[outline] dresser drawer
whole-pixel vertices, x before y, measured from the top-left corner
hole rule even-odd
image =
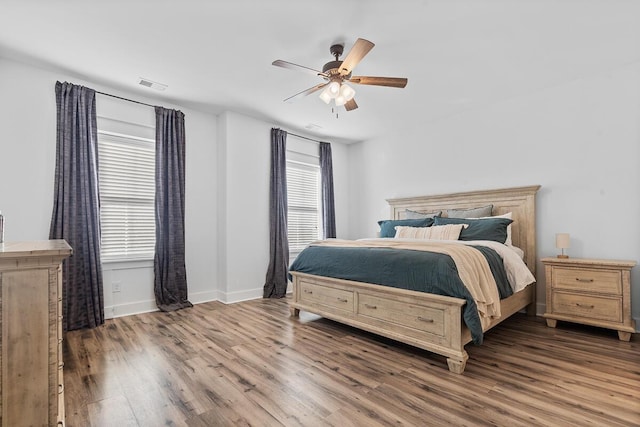
[[[618,323],[622,323],[622,298],[600,297],[556,291],[552,297],[552,312],[555,314],[561,314],[581,317],[589,319],[595,319]]]
[[[395,324],[403,328],[409,328],[430,333],[435,335],[444,336],[444,310],[392,301],[382,297],[361,293],[358,299],[358,313],[359,315],[381,320],[390,324]]]
[[[300,288],[299,300],[304,303],[308,304],[326,306],[346,311],[352,313],[354,312],[354,295],[352,291],[337,289],[320,285],[305,281],[301,281]]]
[[[622,295],[622,280],[620,271],[589,269],[581,268],[583,269],[556,267],[553,270],[553,287],[559,289],[578,290],[615,295]]]

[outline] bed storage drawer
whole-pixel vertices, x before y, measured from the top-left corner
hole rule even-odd
[[[380,297],[365,293],[360,293],[358,300],[358,314],[383,321],[402,329],[408,328],[443,336],[445,332],[444,329],[444,323],[445,315],[444,310],[415,304],[408,304],[404,302],[391,300],[388,298]]]
[[[299,299],[302,303],[319,306],[324,306],[345,311],[350,313],[354,313],[354,295],[353,291],[332,288],[314,283],[303,279],[300,283],[299,295]]]

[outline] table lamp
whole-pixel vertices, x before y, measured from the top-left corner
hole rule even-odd
[[[570,246],[570,235],[567,233],[559,233],[557,234],[556,235],[556,248],[561,249],[561,254],[557,255],[557,258],[569,258],[569,256],[565,255],[564,250],[569,248]]]

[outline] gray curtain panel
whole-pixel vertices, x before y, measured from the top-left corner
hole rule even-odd
[[[319,157],[321,173],[321,190],[322,212],[323,234],[324,239],[336,237],[335,207],[334,198],[333,170],[332,165],[332,152],[330,143],[319,142]]]
[[[73,249],[73,255],[63,262],[63,326],[65,330],[71,330],[96,327],[104,323],[103,281],[100,256],[100,232],[96,107],[94,90],[68,83],[57,82],[55,87],[57,111],[57,129],[55,181],[53,210],[49,235],[50,239],[65,239]]]
[[[286,147],[287,131],[273,128],[271,132],[271,162],[270,185],[270,209],[269,213],[270,223],[270,258],[263,291],[263,298],[281,298],[285,296],[288,282],[287,275],[288,275],[289,253],[287,217],[288,206],[287,195],[286,168]]]
[[[155,106],[156,120],[156,187],[155,198],[156,238],[154,262],[154,292],[158,308],[163,311],[173,311],[192,306],[188,299],[185,257],[185,140],[184,113]]]

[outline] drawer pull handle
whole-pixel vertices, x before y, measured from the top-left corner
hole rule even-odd
[[[434,320],[432,319],[424,318],[419,316],[418,318],[417,316],[417,320],[428,323],[434,323]]]
[[[338,297],[337,300],[341,302],[346,303],[348,302],[348,300],[343,298]]]
[[[378,306],[374,305],[367,304],[366,303],[364,304],[366,308],[373,309],[377,309],[377,307]]]
[[[594,282],[594,279],[590,279],[576,278],[576,281],[587,283],[591,283]]]
[[[576,306],[584,308],[593,309],[594,307],[594,305],[590,305],[578,303],[576,303]]]
[[[309,294],[313,294],[313,292],[309,290],[305,289],[304,292],[305,293]]]
[[[58,394],[63,394],[64,390],[64,386],[63,384],[59,384],[59,387]]]

